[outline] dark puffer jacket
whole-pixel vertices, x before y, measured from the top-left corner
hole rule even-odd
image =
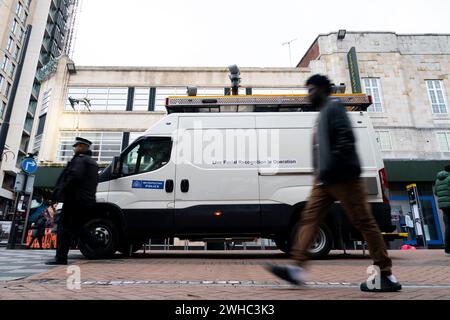
[[[341,182],[355,180],[359,178],[361,173],[361,168],[359,159],[356,150],[356,142],[351,123],[344,107],[338,99],[329,98],[326,104],[320,111],[318,125],[318,150],[313,150],[313,160],[316,172],[320,182],[327,185]]]
[[[437,178],[435,184],[435,194],[438,198],[438,204],[440,209],[446,208],[450,208],[450,172],[444,171],[442,171],[437,174]]]

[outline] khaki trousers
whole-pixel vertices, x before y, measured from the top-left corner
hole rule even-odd
[[[302,213],[301,220],[290,255],[296,262],[299,266],[303,266],[308,259],[308,250],[315,238],[319,227],[325,218],[329,208],[336,201],[340,201],[342,206],[350,220],[356,229],[361,232],[368,245],[371,258],[373,259],[374,265],[378,266],[383,274],[390,275],[391,273],[392,262],[388,255],[385,243],[377,223],[372,214],[371,209],[367,201],[367,193],[365,184],[363,180],[359,179],[358,180],[342,182],[331,185],[314,185],[309,199],[305,208]]]

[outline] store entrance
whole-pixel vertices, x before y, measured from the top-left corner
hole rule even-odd
[[[416,227],[409,203],[409,200],[407,196],[392,196],[391,201],[392,215],[397,225],[397,230],[401,232],[408,232],[409,236],[405,244],[414,245],[420,245],[422,244],[418,236]],[[443,245],[443,239],[438,216],[438,211],[436,206],[434,197],[430,196],[419,196],[419,198],[422,210],[424,229],[424,233],[426,240],[428,246],[436,246]]]

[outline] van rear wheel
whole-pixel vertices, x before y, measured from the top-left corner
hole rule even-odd
[[[329,228],[325,225],[321,225],[318,230],[317,235],[312,244],[309,251],[311,258],[322,258],[326,256],[331,250],[333,242],[332,234]],[[277,246],[279,250],[285,253],[289,253],[297,235],[298,223],[292,228],[289,240],[281,237],[274,239]]]
[[[332,234],[330,230],[326,225],[322,225],[319,229],[315,238],[309,250],[310,256],[317,259],[322,258],[328,255],[328,254],[331,250],[333,242]]]

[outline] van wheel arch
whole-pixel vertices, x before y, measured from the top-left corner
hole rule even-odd
[[[125,227],[125,221],[122,210],[117,205],[110,203],[97,203],[94,217],[102,218],[106,218],[110,220],[115,224],[119,231],[121,236],[123,235]]]
[[[283,252],[288,253],[290,250],[295,237],[295,233],[301,218],[302,212],[306,206],[306,202],[300,202],[295,204],[292,212],[288,228],[285,233],[284,237],[280,236],[274,239],[276,243],[278,248]],[[319,235],[322,235],[324,243],[322,244],[323,248],[319,247],[317,252],[313,253],[310,253],[313,258],[321,258],[327,255],[329,251],[333,248],[334,244],[334,235],[330,227],[330,223],[331,219],[327,217],[320,227]]]

